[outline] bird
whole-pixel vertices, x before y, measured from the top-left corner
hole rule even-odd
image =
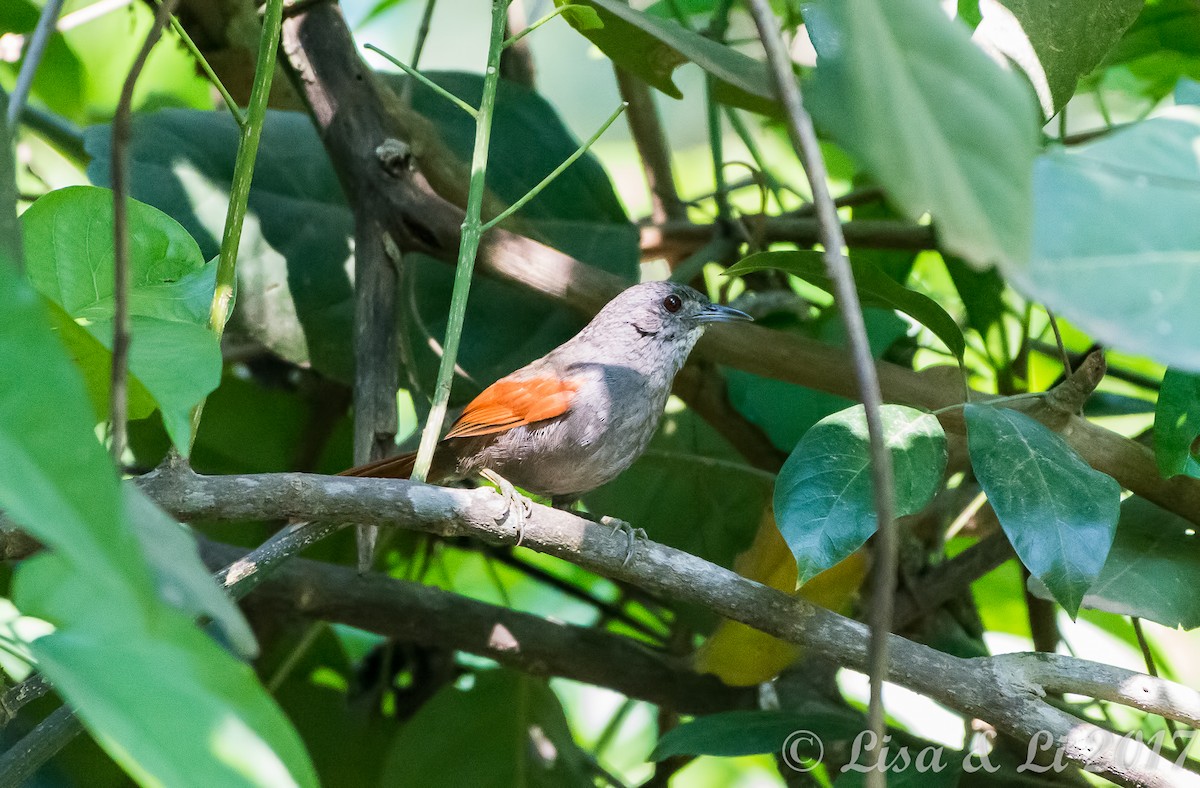
[[[674,379],[707,327],[714,323],[753,320],[742,311],[712,302],[693,287],[666,281],[651,281],[631,286],[612,298],[580,332],[542,357],[497,380],[470,401],[435,449],[427,481],[448,485],[480,476],[496,485],[508,504],[506,515],[515,509],[518,545],[523,535],[524,520],[531,512],[530,502],[517,488],[550,499],[554,505],[566,504],[616,478],[646,450],[664,411]],[[409,478],[417,455],[413,452],[360,465],[343,472],[342,476]],[[628,562],[641,531],[619,520],[603,519],[629,535]],[[359,561],[371,561],[369,547]]]

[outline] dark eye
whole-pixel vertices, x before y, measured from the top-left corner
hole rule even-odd
[[[669,313],[675,313],[679,311],[683,304],[679,296],[673,294],[667,296],[663,301],[663,306]]]

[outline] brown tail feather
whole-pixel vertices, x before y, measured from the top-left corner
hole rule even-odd
[[[337,475],[363,477],[399,478],[406,479],[410,477],[414,467],[416,458],[416,452],[408,453],[367,463],[342,471]]]

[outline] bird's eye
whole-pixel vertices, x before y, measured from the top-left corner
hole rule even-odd
[[[679,311],[683,304],[679,296],[673,294],[667,296],[663,301],[663,307],[670,313],[675,313]]]

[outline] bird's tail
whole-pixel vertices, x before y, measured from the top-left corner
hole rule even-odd
[[[416,451],[370,462],[342,471],[338,475],[343,476],[396,478],[409,479],[415,466]],[[373,564],[378,536],[378,527],[359,525],[357,531],[358,568],[360,573],[368,572]]]
[[[394,478],[406,479],[410,477],[415,465],[416,451],[370,462],[343,471],[338,474],[344,476]]]

